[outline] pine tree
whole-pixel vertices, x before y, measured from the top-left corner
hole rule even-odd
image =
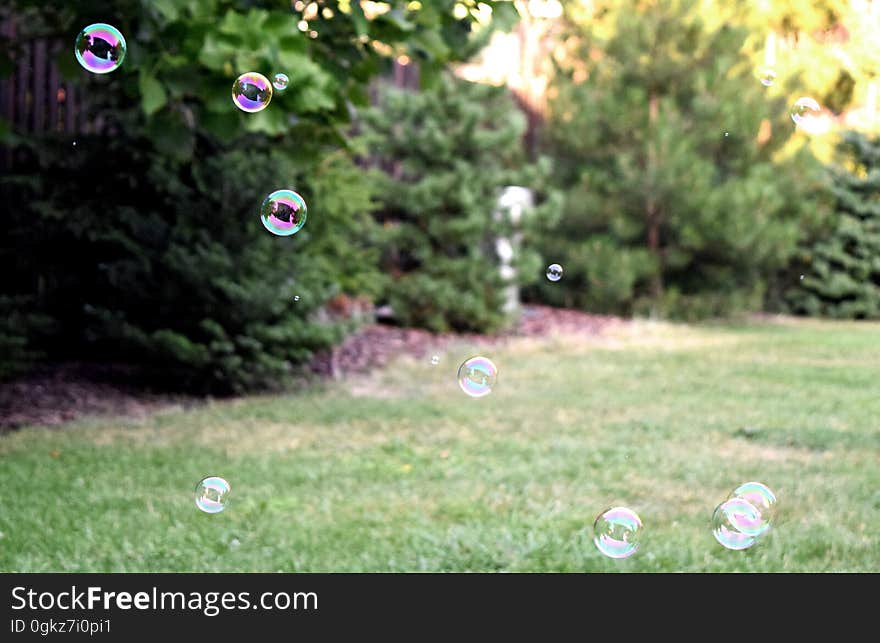
[[[802,254],[802,270],[795,265],[792,274],[798,276],[788,294],[791,311],[804,314],[840,318],[880,318],[880,137],[870,138],[855,132],[847,132],[839,146],[839,164],[831,169],[832,181],[831,189],[835,202],[835,209],[827,233]]]
[[[386,171],[375,174],[380,207],[377,215],[385,231],[383,267],[389,278],[383,295],[400,323],[434,330],[481,331],[497,328],[505,323],[503,308],[505,282],[500,275],[494,237],[511,233],[504,222],[494,219],[501,190],[509,184],[540,188],[538,167],[524,167],[522,139],[526,121],[503,89],[475,84],[444,76],[436,88],[418,93],[386,87],[378,107],[365,114],[365,125],[373,162]],[[537,257],[519,256],[520,275],[537,276]]]
[[[561,69],[552,86],[547,149],[557,160],[560,183],[568,192],[560,227],[545,234],[542,249],[546,260],[562,263],[566,272],[562,282],[542,286],[542,295],[552,301],[598,310],[630,313],[649,309],[655,313],[692,317],[722,314],[738,309],[761,307],[768,276],[784,265],[819,212],[807,196],[815,183],[817,165],[805,151],[789,161],[776,161],[774,157],[794,132],[784,100],[770,97],[756,78],[744,46],[747,31],[725,25],[713,28],[701,17],[697,3],[686,0],[626,0],[603,15],[582,19],[568,15],[568,54],[559,61]]]

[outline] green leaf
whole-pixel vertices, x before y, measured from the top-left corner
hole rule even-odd
[[[423,31],[412,37],[412,43],[414,47],[421,50],[434,60],[443,60],[449,55],[450,51],[439,34],[435,31]]]
[[[80,78],[84,71],[77,61],[72,51],[62,47],[54,57],[54,62],[62,78],[68,80]]]
[[[408,32],[415,30],[415,25],[411,22],[407,20],[403,12],[397,9],[391,11],[376,17],[376,22],[385,22],[392,25],[401,31]],[[422,22],[423,26],[426,23]],[[429,25],[434,27],[434,24]]]
[[[179,12],[179,7],[180,3],[176,0],[152,0],[151,4],[163,17],[169,21],[174,21],[178,18]]]
[[[352,0],[351,5],[351,18],[357,34],[360,36],[367,35],[369,28],[369,24],[361,6],[359,0]]]
[[[513,2],[505,0],[500,2],[496,2],[492,4],[492,26],[500,31],[507,32],[519,22],[521,18]]]
[[[167,102],[167,94],[163,86],[158,79],[150,75],[142,68],[139,77],[139,87],[141,95],[141,106],[144,113],[148,116],[153,114],[164,106]]]

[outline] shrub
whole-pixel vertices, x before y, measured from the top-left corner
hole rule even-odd
[[[337,340],[345,329],[322,321],[316,313],[337,294],[378,295],[370,183],[352,162],[345,138],[352,106],[366,104],[368,82],[387,67],[387,60],[368,42],[410,53],[428,73],[468,49],[471,15],[457,21],[444,0],[425,1],[418,10],[398,8],[369,20],[356,2],[336,5],[332,18],[320,13],[310,19],[316,38],[300,31],[288,0],[243,2],[228,0],[86,0],[59,8],[32,1],[18,0],[12,4],[21,33],[2,44],[5,58],[14,60],[31,38],[59,38],[64,42],[56,63],[69,82],[86,90],[85,114],[89,133],[8,133],[5,142],[15,163],[0,179],[0,195],[11,208],[2,245],[4,305],[21,304],[11,329],[0,328],[0,341],[15,351],[15,362],[43,352],[47,358],[121,362],[142,367],[158,384],[176,389],[223,392],[278,386],[315,351]],[[121,68],[105,76],[90,75],[78,66],[71,52],[76,31],[96,20],[114,23],[128,38],[128,52]],[[282,186],[297,189],[310,205],[306,227],[291,239],[274,237],[261,227],[258,214],[263,197]],[[229,91],[236,76],[246,71],[286,72],[291,86],[260,113],[246,114],[234,108]]]
[[[524,185],[536,191],[540,207],[528,216],[541,219],[550,205],[543,192],[548,172],[545,163],[529,165],[524,162],[522,138],[526,121],[504,89],[480,85],[445,76],[433,90],[417,93],[388,87],[381,95],[378,106],[364,116],[366,139],[374,163],[387,171],[374,171],[379,207],[376,214],[384,229],[382,265],[386,276],[383,298],[390,303],[400,323],[441,331],[484,331],[498,328],[506,322],[503,308],[505,281],[501,276],[493,239],[512,234],[507,218],[495,219],[501,189],[509,185]],[[539,276],[538,256],[523,247],[518,259],[518,283],[529,283]]]

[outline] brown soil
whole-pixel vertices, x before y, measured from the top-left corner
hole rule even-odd
[[[118,414],[130,416],[143,416],[172,401],[171,396],[156,395],[112,381],[100,367],[67,364],[44,369],[20,379],[0,384],[0,431],[26,425],[59,425],[86,415]],[[383,366],[401,354],[423,359],[430,351],[439,350],[450,343],[464,340],[487,344],[497,343],[517,336],[541,336],[554,332],[569,333],[598,334],[611,325],[622,323],[618,318],[593,315],[577,311],[539,306],[526,306],[516,327],[509,332],[494,336],[438,335],[426,331],[375,324],[364,326],[332,351],[315,356],[311,370],[319,375],[338,378],[347,373],[364,373]],[[189,402],[198,403],[197,399],[190,398]],[[180,396],[173,400],[180,403]]]

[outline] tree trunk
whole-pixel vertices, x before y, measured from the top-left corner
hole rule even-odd
[[[656,261],[656,267],[651,281],[652,316],[656,316],[658,306],[662,298],[664,289],[663,274],[664,270],[662,252],[660,246],[660,230],[662,222],[662,217],[654,196],[652,183],[656,174],[656,169],[658,161],[656,149],[653,142],[648,138],[648,153],[647,172],[649,179],[648,192],[645,205],[647,240],[648,247]],[[649,100],[649,137],[653,134],[654,127],[658,118],[659,110],[659,97],[652,93]]]

